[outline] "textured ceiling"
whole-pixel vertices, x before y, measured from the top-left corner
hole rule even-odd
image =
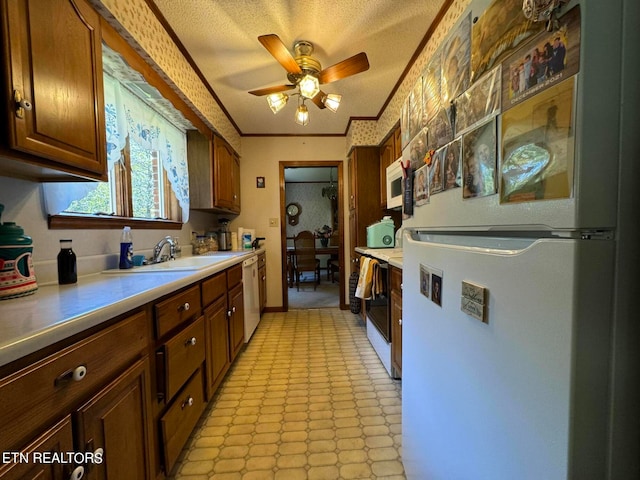
[[[344,134],[351,117],[377,117],[443,4],[443,0],[155,0],[156,6],[182,43],[228,113],[243,135],[260,134],[306,135],[311,134]],[[370,66],[368,71],[321,86],[324,92],[344,95],[337,113],[309,104],[310,124],[302,128],[293,121],[297,97],[291,98],[288,105],[276,115],[271,112],[264,97],[251,96],[247,91],[288,83],[285,70],[258,41],[257,36],[275,33],[292,52],[295,41],[307,40],[314,44],[314,56],[325,68],[363,51],[367,54]]]

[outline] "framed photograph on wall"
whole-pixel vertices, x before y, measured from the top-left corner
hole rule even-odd
[[[256,178],[256,187],[259,188],[265,188],[265,177],[261,176],[257,177]]]

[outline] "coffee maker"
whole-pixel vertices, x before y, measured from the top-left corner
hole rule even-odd
[[[231,233],[228,227],[229,219],[218,219],[221,226],[218,232],[218,246],[219,250],[224,251],[232,250]]]

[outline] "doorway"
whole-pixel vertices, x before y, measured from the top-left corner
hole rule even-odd
[[[337,285],[337,291],[333,290],[338,300],[335,305],[343,309],[347,308],[345,300],[344,253],[343,161],[283,161],[279,163],[281,227],[282,289],[283,294],[282,303],[284,311],[288,311],[290,307],[289,297],[295,293],[295,308],[320,308],[326,305],[326,292],[331,290],[328,285]],[[314,290],[313,283],[301,283],[301,288],[305,293],[305,300],[297,297],[298,291],[295,285],[291,261],[293,242],[293,233],[301,230],[319,231],[326,226],[332,229],[331,243],[335,248],[323,248],[332,251],[332,255],[319,254],[320,262],[320,284],[323,288]],[[307,202],[313,202],[305,206],[303,201],[287,201],[287,183],[292,190],[292,185],[297,184],[306,196],[312,196]],[[296,219],[287,214],[287,206],[291,203],[298,204],[289,211],[298,214]],[[331,268],[327,262],[332,256],[338,258]],[[324,242],[317,240],[318,249]],[[315,300],[319,305],[314,305]]]

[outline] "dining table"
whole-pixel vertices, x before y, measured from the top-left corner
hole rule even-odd
[[[287,259],[288,285],[291,289],[293,287],[294,277],[294,271],[295,249],[293,246],[289,246],[286,253]],[[339,251],[339,246],[330,246],[320,246],[315,248],[316,255],[330,255],[337,258]]]

